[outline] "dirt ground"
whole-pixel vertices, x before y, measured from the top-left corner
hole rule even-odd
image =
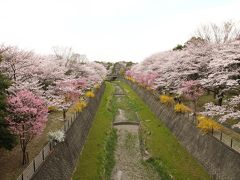
[[[22,167],[21,160],[21,149],[19,143],[13,150],[9,151],[8,151],[4,149],[0,149],[0,180],[13,180],[17,178],[19,174],[23,171],[23,169],[27,167],[27,165],[23,166]],[[59,112],[49,115],[49,119],[47,123],[46,127],[43,132],[40,136],[34,138],[29,144],[27,150],[29,154],[29,161],[31,162],[32,159],[39,153],[43,146],[47,143],[48,139],[48,137],[47,133],[50,131],[54,131],[61,128],[63,125],[62,117],[62,113],[57,113]]]

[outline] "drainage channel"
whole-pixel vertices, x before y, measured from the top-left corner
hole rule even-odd
[[[116,116],[113,123],[113,127],[117,130],[117,134],[118,138],[115,153],[115,166],[113,170],[111,179],[114,180],[155,180],[160,179],[155,171],[151,168],[143,164],[140,145],[139,134],[139,122],[138,118],[134,121],[129,118],[130,116],[135,115],[135,117],[137,113],[128,108],[124,109],[119,108]],[[122,89],[118,86],[116,86],[116,90],[115,95],[118,98],[117,101],[121,101],[126,95],[124,94]]]

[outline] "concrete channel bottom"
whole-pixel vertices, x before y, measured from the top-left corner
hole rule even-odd
[[[118,138],[115,153],[115,166],[113,170],[111,179],[114,180],[155,180],[160,179],[155,171],[151,168],[143,164],[143,162],[140,148],[139,133],[139,121],[134,122],[130,122],[125,111],[121,109],[118,109],[118,112],[114,120],[113,126],[117,129],[117,134]],[[124,95],[120,88],[116,88],[117,93],[115,93],[117,98],[121,98],[118,94]],[[133,110],[132,113],[136,113]]]

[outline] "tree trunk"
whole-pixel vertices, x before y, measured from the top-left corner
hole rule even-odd
[[[66,111],[67,110],[63,109],[63,119],[65,122],[66,118]]]
[[[23,165],[27,164],[27,157],[26,148],[25,148],[23,149],[22,150],[22,163]]]
[[[217,104],[218,106],[222,106],[222,105],[224,94],[223,92],[219,92],[217,95],[216,100],[217,100]]]
[[[214,91],[214,98],[216,101],[217,93],[219,92]]]
[[[28,158],[26,150],[27,149],[27,145],[28,141],[26,140],[25,127],[23,123],[22,125],[23,133],[24,134],[20,135],[20,143],[22,151],[22,164],[24,165],[28,163]]]
[[[20,143],[22,151],[22,165],[28,164],[27,163],[28,161],[27,158],[28,160],[27,155],[27,151],[26,153],[27,146],[26,141],[23,136],[21,137],[20,138]]]
[[[222,104],[222,98],[219,98],[218,101],[218,105],[221,106]]]
[[[207,90],[207,95],[210,95],[211,93],[211,92],[208,88]]]
[[[196,101],[193,101],[193,116],[194,120],[193,118],[194,122],[196,122],[196,117],[197,105]]]

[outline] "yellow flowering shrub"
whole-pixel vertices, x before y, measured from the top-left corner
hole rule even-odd
[[[69,112],[71,112],[82,111],[87,105],[87,103],[83,101],[79,101],[75,103],[69,110]]]
[[[204,116],[199,116],[197,117],[198,123],[197,127],[201,129],[202,132],[207,133],[212,131],[212,129],[217,130],[217,131],[221,129],[221,127],[218,123],[211,119]]]
[[[149,91],[152,91],[152,88],[148,86],[145,88]]]
[[[144,84],[140,83],[137,84],[141,87],[145,87],[144,88],[146,87]]]
[[[148,86],[148,87],[145,88],[152,94],[154,94],[155,90]]]
[[[125,76],[125,80],[126,79],[134,83],[135,81],[136,83],[135,79],[129,76]]]
[[[125,76],[125,79],[130,80],[131,77],[127,76]]]
[[[184,113],[191,112],[191,109],[183,104],[177,103],[174,108],[174,111],[178,113]]]
[[[58,111],[57,107],[53,106],[49,106],[48,109],[49,112],[53,112]]]
[[[174,103],[174,98],[170,96],[164,95],[160,95],[160,102],[167,105],[173,105]]]
[[[95,84],[94,87],[95,89],[99,89],[100,87],[100,85],[99,84]]]
[[[95,94],[91,91],[87,91],[85,94],[85,96],[91,98],[95,97]]]
[[[130,78],[130,81],[134,83],[137,83],[135,79],[134,78]]]
[[[83,101],[79,101],[75,104],[74,109],[77,111],[81,111],[87,106],[86,102]]]

